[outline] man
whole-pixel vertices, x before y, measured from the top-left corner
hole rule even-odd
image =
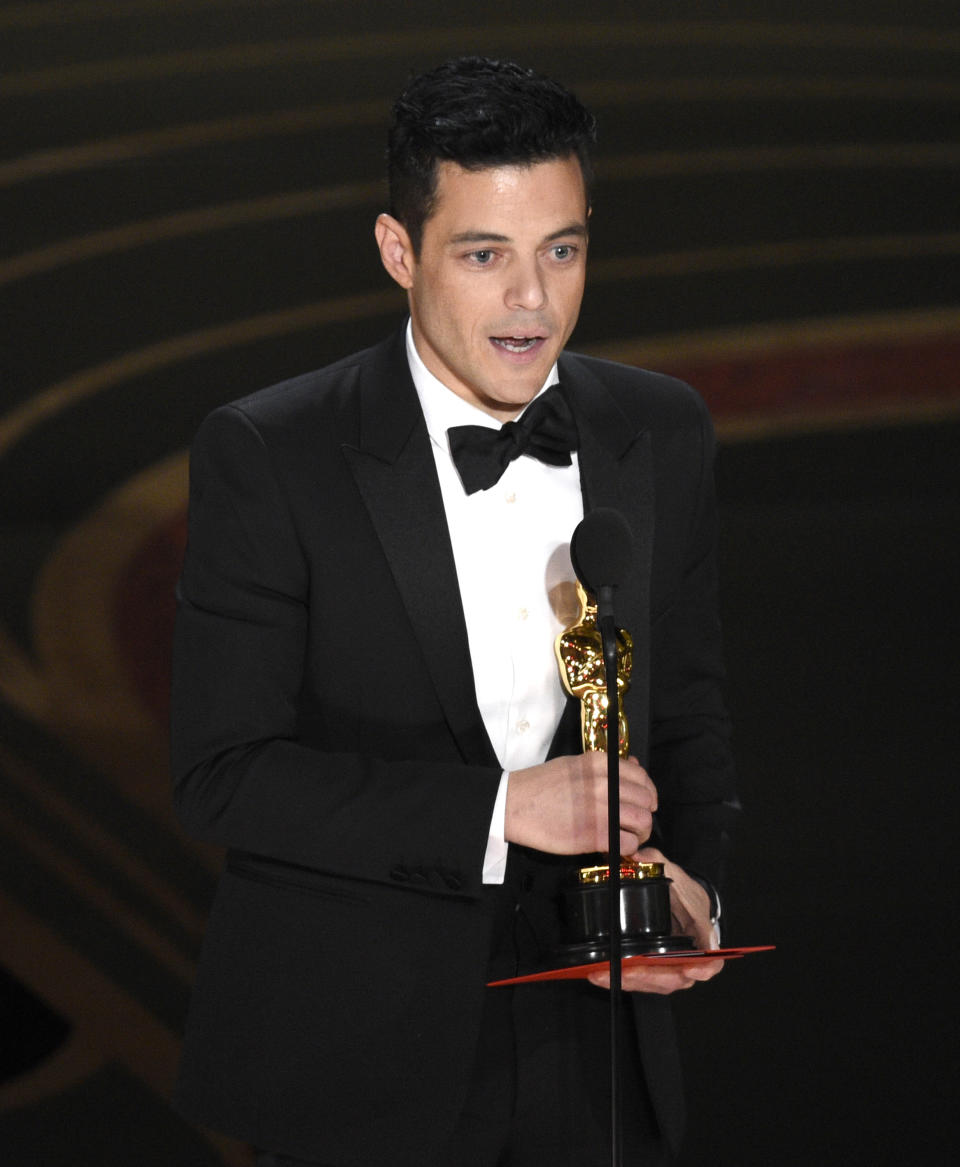
[[[178,809],[190,830],[229,849],[208,929],[186,1039],[178,1102],[185,1114],[261,1147],[260,1163],[471,1167],[609,1163],[606,980],[491,989],[485,983],[541,962],[560,938],[556,891],[583,856],[607,847],[605,758],[579,752],[577,703],[562,694],[552,640],[573,618],[568,538],[587,509],[614,505],[625,515],[640,551],[618,598],[618,619],[634,636],[634,673],[626,704],[636,758],[621,762],[621,852],[667,858],[676,921],[704,947],[714,943],[710,887],[718,880],[732,792],[715,607],[710,425],[698,397],[671,379],[564,353],[584,292],[593,118],[562,88],[515,65],[470,58],[450,62],[414,81],[396,103],[390,145],[391,212],[376,219],[375,236],[385,268],[407,294],[411,319],[397,335],[374,348],[216,411],[203,425],[193,450],[189,544],[179,591],[173,707],[173,758]],[[624,1125],[628,1162],[665,1163],[679,1136],[682,1106],[675,1049],[664,996],[718,972],[720,960],[689,970],[628,971]],[[492,472],[472,426],[494,443]]]

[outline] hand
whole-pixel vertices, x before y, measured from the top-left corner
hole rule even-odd
[[[505,820],[505,837],[507,841],[554,854],[579,854],[608,850],[607,781],[607,755],[601,752],[588,753],[557,758],[542,764],[513,772],[509,776]],[[619,761],[620,785],[621,854],[630,854],[646,841],[652,828],[652,814],[657,808],[657,792],[649,776],[633,757]]]
[[[674,930],[679,934],[690,935],[698,949],[710,950],[718,946],[714,927],[710,921],[710,901],[706,890],[680,867],[666,859],[661,852],[647,846],[630,857],[643,862],[664,864],[664,875],[671,879],[670,896]],[[668,994],[693,987],[697,982],[709,980],[720,972],[724,964],[722,959],[698,962],[687,967],[645,965],[623,968],[622,973],[622,986],[624,990]],[[597,972],[587,976],[591,983],[603,988],[610,988],[610,972]]]

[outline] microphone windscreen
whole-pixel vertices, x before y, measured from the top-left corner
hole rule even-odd
[[[578,525],[573,534],[570,548],[571,560],[578,579],[586,590],[596,595],[602,587],[618,587],[629,572],[633,558],[633,540],[630,528],[622,514],[613,508],[602,507],[590,511]]]

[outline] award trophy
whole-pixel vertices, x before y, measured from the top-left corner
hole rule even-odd
[[[611,711],[606,687],[603,650],[595,600],[578,581],[579,620],[556,638],[555,649],[562,681],[567,692],[580,700],[583,751],[606,751],[611,724],[616,725],[619,757],[629,756],[629,731],[621,700],[629,686],[632,667],[632,639],[624,629],[616,628],[616,664],[617,710]],[[664,874],[664,864],[621,859],[619,869],[620,945],[623,955],[680,953],[695,948],[691,937],[671,934],[670,881]],[[610,958],[610,864],[580,867],[575,882],[561,892],[561,906],[565,937],[559,956],[570,965],[589,964]]]

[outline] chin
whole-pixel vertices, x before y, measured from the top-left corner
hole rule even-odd
[[[529,404],[538,393],[543,382],[542,377],[535,385],[525,389],[503,395],[499,404],[504,408],[512,408],[519,412]]]

